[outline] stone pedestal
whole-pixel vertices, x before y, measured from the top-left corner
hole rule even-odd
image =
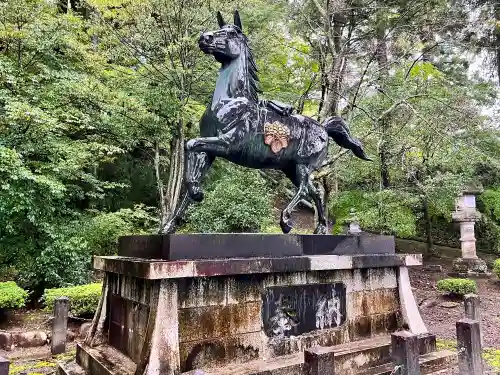
[[[452,276],[461,277],[476,277],[489,276],[487,268],[486,262],[478,258],[476,252],[476,242],[474,226],[476,221],[480,219],[480,214],[476,209],[476,203],[474,194],[466,192],[457,199],[457,206],[456,210],[452,215],[453,221],[458,222],[460,226],[460,236],[462,256],[453,262],[453,269]]]
[[[377,366],[390,360],[390,334],[403,327],[418,335],[422,355],[435,350],[435,337],[428,333],[419,313],[409,282],[407,267],[421,265],[421,255],[397,255],[394,251],[394,241],[391,237],[361,236],[216,235],[195,236],[172,235],[122,239],[122,251],[130,256],[95,257],[94,268],[104,272],[103,294],[89,333],[84,342],[77,347],[76,363],[59,364],[58,374],[117,375],[176,375],[201,370],[207,374],[274,374],[304,375],[314,367],[314,361],[323,359],[304,355],[305,349],[320,346],[324,349],[316,354],[327,357],[335,353],[335,375],[347,374],[346,369]],[[238,259],[223,257],[230,249],[219,249],[215,243],[230,243],[234,246],[244,240],[251,243],[259,242],[264,248],[249,247],[241,242]],[[200,244],[195,248],[186,245],[187,259],[169,260],[154,258],[160,254],[172,254],[177,258],[182,258],[180,251],[183,241]],[[196,249],[202,258],[206,258],[202,238],[218,259],[194,259]],[[248,257],[246,253],[274,252],[275,256]],[[144,251],[151,259],[138,258]],[[283,243],[271,250],[267,245]],[[282,252],[297,254],[281,256]],[[364,246],[365,254],[359,252]]]

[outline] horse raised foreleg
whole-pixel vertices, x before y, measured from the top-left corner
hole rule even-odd
[[[289,233],[292,228],[291,218],[291,214],[293,210],[301,200],[306,197],[308,188],[307,188],[310,172],[308,167],[303,165],[297,165],[296,168],[294,182],[297,186],[297,192],[285,209],[282,211],[281,216],[280,225],[283,233]]]
[[[219,137],[204,137],[192,139],[187,142],[186,146],[186,150],[190,152],[203,152],[215,156],[220,156],[224,157],[229,152],[230,138],[227,133],[223,136]]]
[[[177,207],[174,215],[160,230],[161,234],[175,233],[177,226],[184,216],[187,209],[193,201],[199,201],[203,200],[203,193],[201,189],[201,181],[213,163],[214,157],[210,156],[205,153],[187,153],[187,167],[185,171],[185,181],[187,189]]]

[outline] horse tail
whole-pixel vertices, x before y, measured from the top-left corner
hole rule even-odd
[[[353,154],[359,158],[364,160],[371,161],[371,160],[366,154],[361,143],[358,139],[351,137],[347,124],[341,117],[337,116],[333,116],[326,119],[322,124],[330,137],[340,146],[344,148],[349,149],[353,152]]]

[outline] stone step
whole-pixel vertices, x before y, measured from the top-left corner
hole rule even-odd
[[[74,361],[66,362],[59,362],[57,367],[56,374],[57,375],[86,375],[86,373],[84,369],[80,366],[73,360]]]
[[[375,338],[347,343],[330,347],[316,347],[314,351],[321,356],[333,352],[335,358],[336,374],[341,375],[349,373],[349,369],[354,369],[364,368],[377,365],[388,361],[390,350],[390,337],[386,336],[381,336]],[[196,374],[213,375],[298,375],[305,374],[304,353],[296,353],[296,354],[274,358],[266,360],[257,360],[241,364],[231,364],[220,368],[208,369],[201,372],[191,371],[182,374],[184,375],[192,375]]]
[[[456,363],[456,352],[446,350],[434,352],[420,356],[420,367],[422,375],[427,374],[429,375],[438,372],[443,371],[455,365]],[[391,375],[395,369],[394,363],[388,363],[386,364],[370,368],[366,370],[359,372],[358,375]]]
[[[131,375],[135,373],[136,365],[131,359],[112,347],[107,345],[95,348],[91,348],[87,346],[83,347],[81,344],[77,344],[76,359],[76,363],[86,370],[92,375]]]

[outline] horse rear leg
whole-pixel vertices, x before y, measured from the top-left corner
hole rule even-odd
[[[201,187],[201,181],[211,166],[215,158],[204,153],[193,153],[187,152],[187,167],[185,173],[185,178],[187,190],[180,201],[173,216],[160,230],[160,234],[165,234],[174,233],[179,223],[183,218],[187,209],[193,201],[202,201],[204,196]]]
[[[316,209],[318,217],[318,223],[314,232],[314,234],[327,234],[327,223],[325,213],[324,204],[324,196],[322,192],[315,186],[313,182],[309,179],[308,182],[308,188],[310,197],[313,199]]]
[[[297,165],[295,169],[295,173],[288,172],[287,175],[297,187],[297,192],[285,209],[282,211],[281,216],[280,225],[283,233],[289,233],[292,228],[291,213],[298,203],[307,196],[308,185],[309,177],[311,172],[309,167],[304,165]]]

